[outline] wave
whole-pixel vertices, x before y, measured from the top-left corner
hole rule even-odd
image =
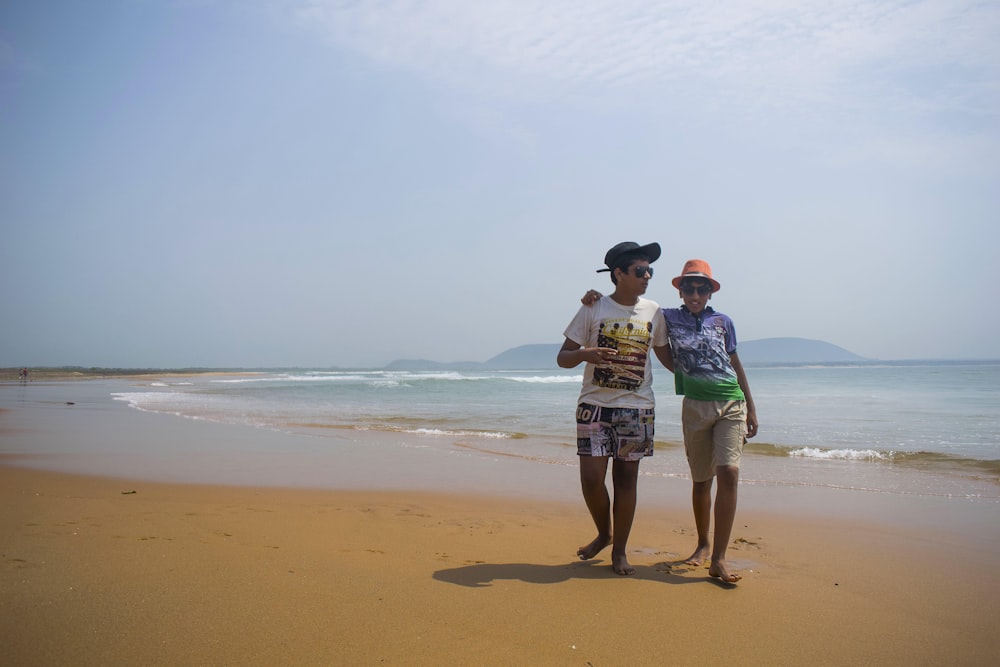
[[[515,434],[491,431],[472,431],[466,430],[454,431],[438,429],[417,428],[403,431],[405,432],[423,435],[460,436],[461,437],[474,437],[496,439],[511,439],[515,437]]]
[[[848,460],[853,461],[860,460],[869,461],[890,460],[894,456],[894,452],[885,452],[871,449],[859,450],[847,448],[826,450],[814,447],[804,447],[790,450],[787,455],[791,457],[796,457],[820,459],[843,460]]]
[[[174,403],[185,394],[174,392],[124,392],[120,393],[111,393],[113,400],[122,401],[128,403],[129,407],[145,411],[158,411],[155,406]],[[174,413],[174,410],[163,410]]]
[[[817,462],[829,461],[834,462],[861,462],[903,466],[930,470],[944,468],[982,474],[1000,483],[1000,460],[978,459],[937,452],[920,451],[911,452],[888,450],[841,448],[829,448],[774,445],[767,443],[748,443],[743,450],[748,454],[806,459]]]
[[[527,438],[525,433],[513,432],[467,429],[454,429],[383,424],[370,423],[364,424],[335,424],[311,422],[286,422],[283,427],[295,429],[301,429],[371,431],[393,433],[402,433],[418,435],[457,437],[469,437],[491,439],[517,440]]]
[[[283,374],[252,377],[230,378],[208,380],[213,384],[242,384],[265,383],[296,382],[322,382],[367,381],[371,379],[371,375],[366,373],[340,373],[335,375],[316,375],[312,374],[300,375]]]
[[[535,383],[551,384],[572,383],[581,384],[583,377],[582,375],[575,375],[573,376],[534,376],[520,377],[498,378],[499,379],[504,379],[516,382]]]
[[[269,383],[314,383],[349,384],[366,383],[379,387],[407,386],[414,383],[433,382],[506,382],[540,384],[548,384],[581,383],[583,375],[579,374],[567,375],[546,374],[516,375],[508,373],[486,374],[466,374],[454,371],[344,371],[342,372],[309,372],[298,374],[278,374],[250,377],[211,379],[209,383],[233,385]]]

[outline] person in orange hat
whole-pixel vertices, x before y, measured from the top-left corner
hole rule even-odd
[[[745,440],[756,435],[758,427],[756,411],[746,374],[737,354],[737,342],[734,324],[728,316],[713,309],[708,302],[722,287],[713,277],[710,265],[705,260],[693,259],[686,262],[680,274],[671,281],[683,302],[679,308],[663,308],[672,352],[676,394],[683,396],[682,421],[685,449],[693,483],[692,502],[698,538],[695,552],[684,562],[698,566],[710,559],[709,575],[732,585],[741,578],[739,574],[728,570],[726,556],[736,512],[740,463]],[[714,543],[708,538],[712,510],[712,484],[718,478],[714,512],[715,524]]]
[[[572,368],[586,362],[584,377],[576,408],[577,444],[582,494],[598,532],[593,541],[576,550],[580,560],[590,560],[610,544],[612,570],[619,575],[633,575],[635,571],[628,561],[626,549],[636,507],[639,464],[642,458],[653,455],[654,415],[651,351],[662,361],[670,358],[663,318],[658,304],[642,297],[653,274],[652,264],[660,255],[660,245],[653,243],[642,246],[633,242],[623,242],[610,249],[605,256],[605,267],[597,272],[609,272],[615,289],[611,295],[599,299],[591,306],[581,307],[564,332],[565,341],[557,355],[559,367]],[[605,485],[609,459],[612,463],[613,503]]]
[[[729,569],[725,560],[735,518],[740,464],[745,439],[754,437],[758,429],[756,410],[745,371],[736,351],[737,343],[734,324],[729,317],[714,310],[708,303],[721,286],[713,277],[710,265],[705,260],[693,259],[685,263],[680,275],[672,279],[672,285],[679,290],[682,307],[662,309],[670,342],[671,358],[662,363],[674,373],[676,394],[683,396],[682,421],[685,449],[693,484],[692,501],[698,538],[696,550],[684,563],[700,566],[709,559],[709,575],[727,584],[735,584],[742,577]],[[710,541],[709,532],[712,513],[712,485],[716,476],[719,482],[715,500],[715,541]],[[582,297],[583,304],[591,304],[602,295],[591,289]]]

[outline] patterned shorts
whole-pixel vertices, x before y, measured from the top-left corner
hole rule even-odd
[[[635,408],[609,408],[580,402],[576,411],[578,456],[609,456],[619,460],[636,461],[653,454],[654,428],[654,410]]]

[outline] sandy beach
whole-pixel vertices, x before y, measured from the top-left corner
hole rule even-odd
[[[141,422],[150,426],[150,437],[196,451],[221,437],[246,435],[239,429],[117,409],[78,422],[73,411],[14,406],[0,413],[0,560],[0,654],[5,664],[304,665],[581,665],[808,664],[993,665],[1000,650],[995,621],[1000,617],[1000,535],[995,504],[873,496],[837,504],[817,491],[791,496],[784,490],[744,489],[729,558],[744,578],[736,588],[722,587],[699,568],[681,563],[693,548],[693,526],[683,484],[663,494],[642,494],[629,549],[636,577],[613,576],[606,551],[587,563],[575,559],[575,548],[594,537],[582,501],[563,475],[558,494],[499,493],[496,486],[448,493],[421,488],[318,488],[153,482],[139,477],[57,472],[58,456],[31,456],[79,441],[110,440]],[[256,437],[279,440],[294,436],[269,432]]]

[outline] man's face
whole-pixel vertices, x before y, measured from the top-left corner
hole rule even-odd
[[[712,287],[708,281],[701,278],[686,278],[681,282],[680,291],[680,295],[685,305],[690,312],[696,315],[701,313],[707,305],[711,297]]]
[[[652,276],[653,271],[647,260],[641,259],[637,259],[630,264],[627,269],[618,271],[617,277],[618,281],[618,287],[638,295],[644,294],[648,287],[649,281]]]

